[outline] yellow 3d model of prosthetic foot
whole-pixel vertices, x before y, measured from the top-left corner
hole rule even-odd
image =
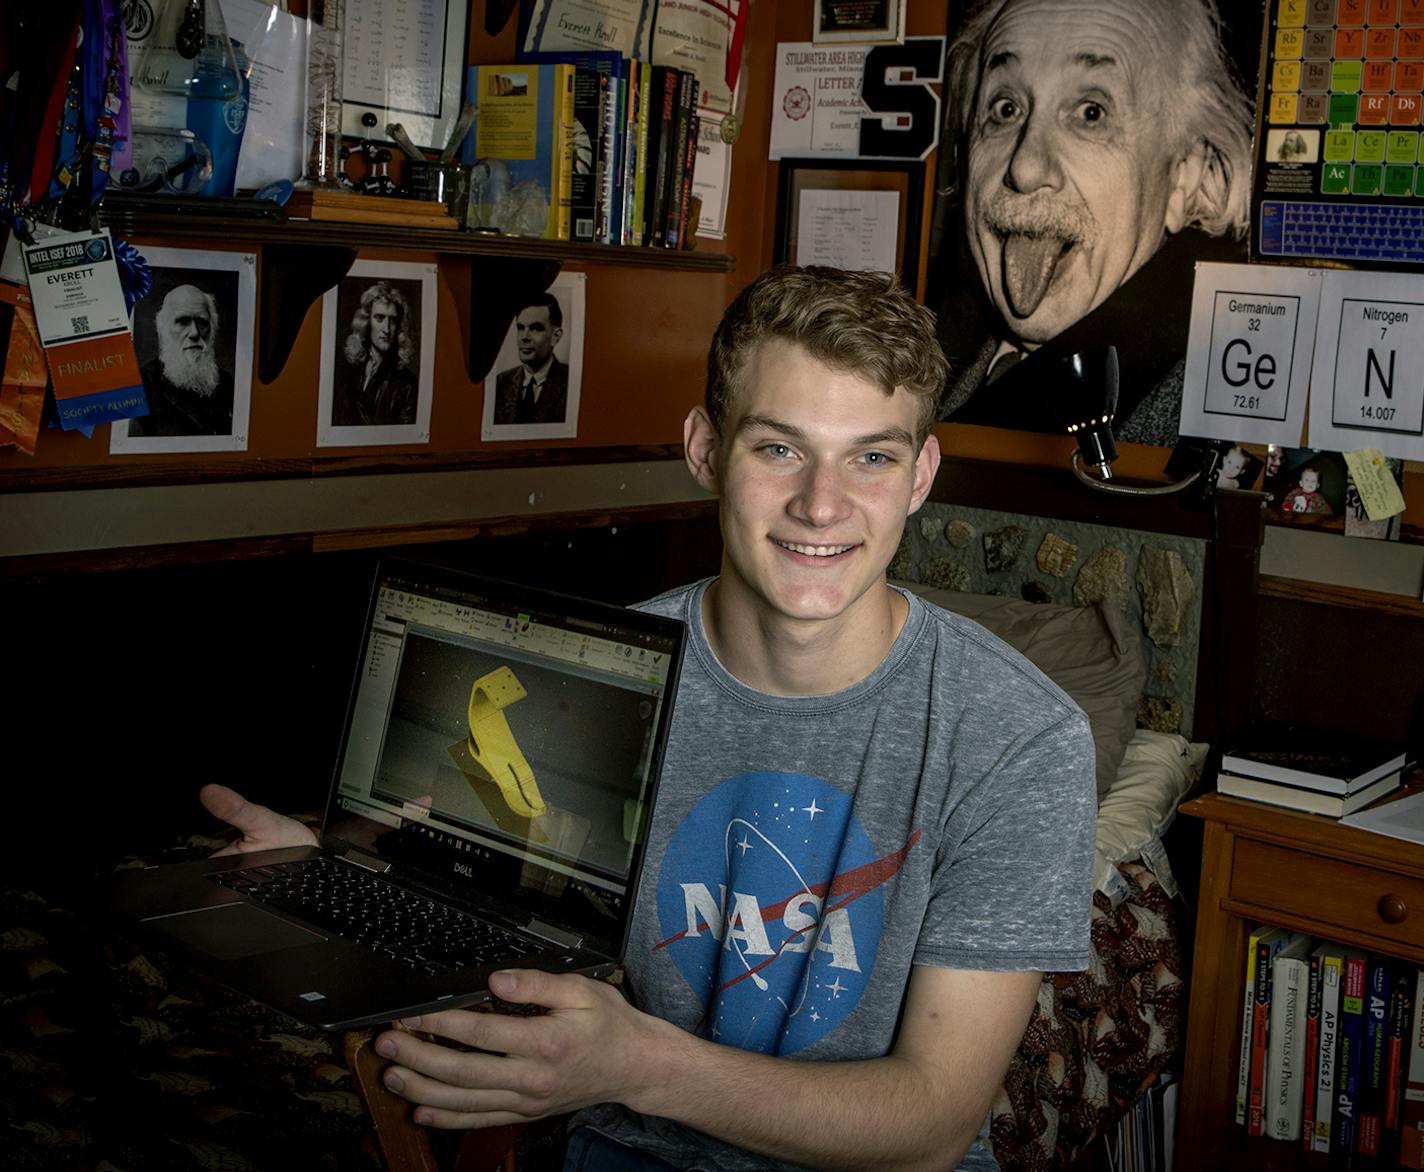
[[[527,692],[508,666],[502,666],[476,680],[472,686],[468,707],[469,734],[467,746],[470,755],[499,787],[507,804],[514,813],[527,818],[543,815],[548,807],[540,793],[533,771],[516,741],[502,710],[527,696]]]

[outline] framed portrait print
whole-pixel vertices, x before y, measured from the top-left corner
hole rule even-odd
[[[322,306],[322,336],[317,431],[317,447],[428,443],[433,386],[436,321],[436,266],[432,264],[358,260],[338,285],[325,294]]]
[[[143,254],[153,273],[153,287],[134,307],[131,323],[136,351],[149,408],[148,414],[113,423],[110,435],[111,454],[246,451],[248,444],[256,290],[256,254],[154,247],[144,247]]]
[[[586,274],[561,273],[545,293],[534,295],[519,307],[484,386],[481,438],[487,440],[529,440],[576,437],[580,401],[584,335]]]
[[[854,270],[896,272],[913,292],[918,275],[924,165],[917,160],[900,161],[785,159],[780,165],[775,259],[804,265],[817,264]]]

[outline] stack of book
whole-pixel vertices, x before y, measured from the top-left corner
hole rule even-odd
[[[463,147],[463,162],[475,164],[466,226],[577,242],[676,248],[686,247],[694,203],[692,193],[699,129],[699,80],[691,71],[624,58],[618,53],[591,52],[572,54],[540,53],[514,64],[469,66],[466,97],[478,106],[478,114]]]
[[[1216,783],[1219,793],[1338,818],[1361,809],[1398,788],[1406,767],[1406,753],[1397,748],[1358,741],[1322,743],[1303,733],[1263,733],[1236,750],[1224,754]]]
[[[1424,995],[1424,972],[1408,962],[1371,954],[1286,929],[1261,924],[1250,933],[1243,993],[1243,1023],[1235,1118],[1249,1133],[1288,1142],[1341,1159],[1361,1155],[1386,1166],[1424,1169],[1424,1042],[1420,1036],[1420,1000]]]

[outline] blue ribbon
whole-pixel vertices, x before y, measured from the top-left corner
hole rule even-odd
[[[127,311],[131,314],[137,302],[149,294],[153,285],[153,273],[147,261],[128,240],[114,239],[113,244],[114,254],[119,273]]]

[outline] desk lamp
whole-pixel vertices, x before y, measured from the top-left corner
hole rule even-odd
[[[1207,487],[1214,484],[1215,463],[1221,456],[1211,447],[1203,448],[1203,465],[1173,484],[1147,487],[1121,484],[1112,480],[1111,463],[1119,456],[1111,429],[1119,398],[1119,370],[1116,348],[1109,346],[1073,352],[1062,360],[1063,386],[1057,400],[1063,428],[1077,440],[1077,449],[1071,456],[1073,471],[1080,481],[1099,491],[1141,496],[1165,495],[1178,492],[1202,479]],[[1085,469],[1096,469],[1096,475]]]

